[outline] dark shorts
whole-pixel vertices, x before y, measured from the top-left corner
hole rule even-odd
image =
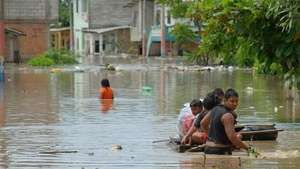
[[[231,147],[212,147],[206,146],[204,149],[204,153],[206,154],[210,154],[223,155],[232,155],[232,151]]]

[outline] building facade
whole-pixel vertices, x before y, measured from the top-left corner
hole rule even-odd
[[[50,23],[58,19],[58,0],[1,0],[0,2],[1,6],[0,11],[0,45],[4,45],[2,49],[0,47],[0,55],[5,57],[5,61],[12,62],[17,62],[25,60],[43,53],[50,47],[50,35],[49,31]]]
[[[103,54],[128,53],[140,53],[143,30],[149,29],[153,23],[154,11],[154,0],[110,0],[112,1],[104,0],[73,0],[73,20],[74,48],[76,53],[85,56],[97,56]]]

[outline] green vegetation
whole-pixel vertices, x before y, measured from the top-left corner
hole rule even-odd
[[[250,67],[254,67],[261,73],[265,73],[285,75],[285,78],[289,80],[294,84],[300,85],[300,0],[204,0],[190,1],[186,2],[181,0],[158,0],[158,1],[171,7],[171,11],[175,17],[181,17],[190,18],[198,28],[198,34],[201,38],[201,43],[196,51],[192,54],[194,58],[208,57],[212,59],[222,60],[224,64],[243,66]]]
[[[58,13],[59,11],[59,17],[57,22],[53,25],[51,26],[54,27],[69,27],[70,25],[71,17],[70,13],[71,15],[71,0],[59,0],[59,8]]]
[[[34,66],[48,66],[57,65],[72,64],[76,64],[78,63],[75,58],[75,55],[70,52],[66,50],[56,50],[52,49],[48,51],[41,55],[31,59],[28,62],[28,64]]]

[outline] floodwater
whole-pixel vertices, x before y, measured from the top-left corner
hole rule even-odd
[[[23,169],[51,168],[56,169],[74,168],[83,169],[116,169],[132,168],[141,169],[160,169],[173,168],[184,169],[213,168],[280,168],[297,169],[300,164],[300,111],[299,90],[287,91],[282,80],[275,77],[255,74],[250,70],[238,70],[182,71],[169,68],[171,64],[180,64],[179,60],[160,59],[126,61],[126,59],[114,59],[118,62],[107,59],[102,63],[113,63],[117,68],[116,72],[107,71],[99,64],[62,67],[55,69],[33,69],[24,65],[6,65],[5,82],[0,84],[0,168]],[[261,142],[251,142],[267,157],[258,159],[247,157],[246,152],[239,152],[230,157],[209,156],[205,157],[200,153],[175,153],[165,142],[151,143],[154,141],[168,138],[176,135],[176,127],[177,116],[182,105],[194,98],[200,98],[216,87],[221,87],[225,89],[231,87],[236,88],[240,95],[240,105],[237,111],[240,123],[276,123],[277,127],[285,130],[279,134],[277,141]],[[115,101],[102,103],[98,98],[98,89],[102,78],[108,78],[115,92]],[[122,149],[117,149],[115,145],[120,145]]]

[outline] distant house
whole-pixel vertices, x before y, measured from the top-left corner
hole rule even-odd
[[[26,60],[32,57],[40,54],[46,51],[50,46],[50,41],[49,24],[58,19],[58,0],[0,0],[0,47],[0,55],[4,56],[5,61],[12,62],[17,62],[21,61]]]
[[[146,0],[145,9],[143,6],[143,0],[73,0],[73,18],[74,46],[75,52],[84,56],[105,54],[126,53],[141,53],[142,25],[143,22],[142,17],[145,13],[145,29],[149,29],[153,23],[154,19],[154,0]]]
[[[147,50],[146,55],[149,56],[161,56],[161,25],[162,21],[164,22],[165,32],[165,54],[168,55],[180,55],[182,52],[182,50],[191,51],[195,50],[197,47],[196,43],[198,42],[194,43],[193,42],[185,44],[180,47],[176,44],[175,39],[171,32],[175,24],[179,23],[189,25],[194,29],[192,30],[196,32],[198,31],[196,27],[192,21],[190,19],[186,18],[175,18],[171,15],[171,11],[170,7],[166,6],[160,6],[162,5],[156,3],[154,7],[154,22],[151,28],[148,32],[147,37],[147,44],[146,48]],[[162,17],[162,13],[164,17],[163,19]],[[184,49],[182,48],[184,45]]]

